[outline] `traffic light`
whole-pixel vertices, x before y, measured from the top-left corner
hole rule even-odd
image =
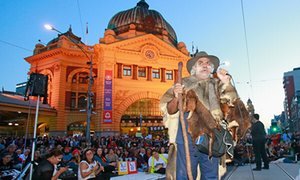
[[[272,127],[272,132],[277,132],[278,131],[277,127]]]
[[[272,125],[271,128],[271,134],[275,134],[280,133],[280,128],[276,125]]]

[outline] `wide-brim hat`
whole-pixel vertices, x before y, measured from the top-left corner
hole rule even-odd
[[[219,58],[213,55],[209,55],[205,52],[203,51],[198,52],[194,57],[193,57],[187,61],[187,65],[186,66],[189,73],[191,73],[192,68],[195,64],[200,58],[205,57],[209,59],[210,61],[214,66],[214,71],[212,72],[216,72],[218,67],[219,67],[219,62],[220,64]]]

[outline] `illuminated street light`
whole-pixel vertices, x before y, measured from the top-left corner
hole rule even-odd
[[[60,31],[56,29],[52,26],[49,24],[45,24],[44,27],[48,30],[53,30],[61,34],[63,33],[61,32]],[[73,42],[72,39],[71,41]]]
[[[90,128],[91,119],[93,103],[92,105],[92,99],[93,93],[91,92],[91,88],[94,81],[92,72],[93,74],[93,66],[92,55],[89,56],[85,50],[70,38],[71,37],[66,36],[69,40],[79,48],[88,59],[89,60],[87,63],[89,66],[89,78],[87,98],[87,118],[86,133],[86,137],[87,145],[89,146],[91,145]],[[45,24],[44,27],[48,30],[52,30],[58,32],[59,34],[63,34],[63,33],[52,26],[48,24]]]

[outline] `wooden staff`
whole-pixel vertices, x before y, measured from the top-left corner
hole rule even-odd
[[[180,115],[180,121],[182,129],[183,138],[184,142],[184,145],[186,157],[186,165],[188,178],[189,180],[193,180],[193,177],[191,169],[191,163],[189,147],[188,138],[186,129],[186,125],[184,119],[183,102],[182,103],[183,98],[182,97],[182,93],[179,93],[178,96],[178,102],[179,100],[178,107]],[[178,83],[182,84],[182,70],[183,64],[184,63],[180,62],[178,64]]]

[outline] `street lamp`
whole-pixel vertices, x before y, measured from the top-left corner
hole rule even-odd
[[[92,111],[92,98],[94,95],[91,90],[93,82],[94,82],[93,71],[93,66],[92,55],[89,56],[87,52],[80,46],[70,38],[71,37],[66,36],[69,40],[79,48],[87,58],[89,60],[87,63],[89,66],[89,80],[88,85],[87,102],[87,118],[86,133],[86,137],[87,145],[90,146],[91,146],[90,132],[90,127]],[[48,24],[45,24],[44,27],[48,30],[52,30],[57,32],[60,34],[62,34],[63,33],[52,26]]]

